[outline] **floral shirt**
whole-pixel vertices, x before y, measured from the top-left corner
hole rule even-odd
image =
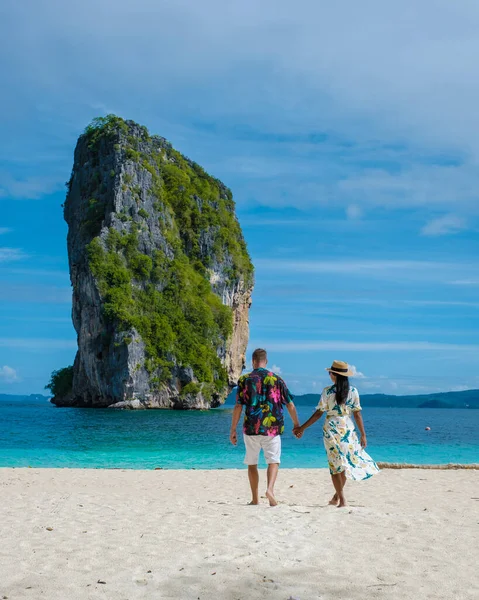
[[[284,431],[283,405],[291,403],[293,398],[284,381],[272,372],[259,367],[248,374],[241,376],[238,382],[236,403],[246,407],[243,430],[245,435],[257,435],[272,436],[281,435]]]

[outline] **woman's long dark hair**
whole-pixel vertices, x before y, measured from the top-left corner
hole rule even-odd
[[[341,375],[335,373],[336,378],[335,387],[336,399],[336,403],[339,405],[345,404],[348,397],[350,386],[348,377]]]

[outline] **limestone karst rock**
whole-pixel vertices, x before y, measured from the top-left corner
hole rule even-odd
[[[253,286],[253,269],[235,212],[235,207],[230,190],[196,164],[180,154],[163,138],[149,135],[146,128],[114,116],[96,119],[78,140],[65,206],[65,218],[68,224],[68,252],[73,295],[73,321],[78,337],[78,349],[73,368],[63,372],[62,386],[53,387],[53,403],[60,406],[135,408],[209,408],[220,404],[235,384],[243,368],[249,332],[248,314]]]

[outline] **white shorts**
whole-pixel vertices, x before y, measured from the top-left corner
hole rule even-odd
[[[257,465],[261,449],[263,450],[264,456],[267,464],[280,463],[281,451],[281,436],[277,435],[273,437],[260,435],[243,435],[246,449],[246,453],[244,463],[248,465]]]

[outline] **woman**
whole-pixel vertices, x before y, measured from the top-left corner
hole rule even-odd
[[[350,386],[348,377],[353,375],[347,363],[340,361],[334,361],[332,366],[328,369],[333,385],[325,388],[315,412],[303,425],[292,430],[296,437],[300,438],[308,427],[320,419],[324,412],[326,417],[323,430],[324,442],[327,454],[331,476],[335,492],[330,504],[340,507],[347,506],[343,490],[347,479],[358,480],[367,479],[379,471],[377,465],[365,451],[367,444],[358,392],[355,388]],[[353,414],[361,436],[361,441],[359,442],[350,414]]]

